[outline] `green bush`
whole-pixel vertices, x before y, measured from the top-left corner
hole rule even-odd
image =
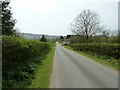
[[[38,41],[32,40],[28,40],[20,38],[13,37],[7,36],[3,36],[2,39],[2,49],[3,53],[2,51],[3,58],[2,59],[3,63],[3,67],[5,65],[17,64],[18,62],[19,64],[25,62],[27,60],[34,60],[31,58],[35,58],[42,55],[42,53],[43,55],[45,51],[49,50],[50,46],[50,44],[48,43],[46,43]]]
[[[46,55],[49,51],[51,46],[50,47],[50,43],[37,41],[38,40],[29,40],[21,38],[19,38],[8,36],[2,36],[2,65],[3,73],[2,71],[3,81],[3,88],[14,87],[12,88],[19,87],[23,88],[24,85],[30,84],[32,79],[35,78],[34,75],[36,71],[37,65],[42,63],[42,61]]]
[[[110,44],[102,43],[76,43],[78,44],[74,44],[70,46],[75,50],[82,51],[89,53],[92,53],[93,55],[100,56],[107,56],[109,58],[120,59],[120,53],[118,51],[120,47],[120,44],[112,44],[108,43]]]

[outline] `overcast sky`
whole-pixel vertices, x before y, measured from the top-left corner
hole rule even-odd
[[[41,34],[58,35],[64,35],[71,34],[71,32],[68,28],[70,27],[70,23],[72,23],[75,17],[83,10],[89,9],[98,13],[101,18],[102,24],[103,24],[109,29],[114,30],[118,29],[118,0],[80,0],[11,0],[10,6],[12,7],[13,17],[17,20],[16,27],[20,29],[20,32],[37,34]]]

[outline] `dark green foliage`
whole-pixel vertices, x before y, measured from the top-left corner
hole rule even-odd
[[[60,36],[60,40],[63,41],[64,39],[64,37],[62,36]]]
[[[112,36],[108,38],[108,42],[113,43],[119,43],[119,41],[118,36]]]
[[[11,9],[9,6],[10,1],[6,0],[4,1],[2,1],[2,35],[11,35],[15,34],[15,30],[13,28],[15,25],[16,21],[17,20],[13,19]]]
[[[66,39],[68,39],[73,35],[67,35]]]
[[[35,58],[43,54],[42,52],[43,52],[48,49],[50,48],[50,47],[49,43],[46,43],[33,40],[27,40],[19,38],[11,37],[3,36],[2,41],[3,41],[2,45],[3,51],[2,49],[3,53],[2,51],[3,57],[3,65],[7,65],[12,63],[13,64],[19,63],[19,64],[24,62],[24,60],[28,60],[34,58]]]
[[[3,53],[2,59],[3,73],[2,71],[3,81],[3,86],[4,88],[13,87],[22,87],[22,88],[26,85],[30,84],[32,79],[35,78],[34,75],[36,71],[36,69],[38,64],[42,64],[42,61],[48,52],[49,52],[50,48],[50,44],[48,43],[41,42],[36,40],[28,40],[20,38],[13,37],[9,36],[3,36],[2,39],[2,55]]]
[[[113,58],[116,59],[120,59],[120,53],[118,51],[119,46],[120,48],[120,44],[112,44],[108,43],[110,44],[100,43],[80,43],[82,44],[79,43],[71,45],[71,47],[75,50],[86,52],[94,55],[98,57],[103,57],[103,56],[108,59],[109,59],[109,60]]]
[[[45,38],[43,34],[42,37],[40,40],[42,42],[47,42],[46,38]]]

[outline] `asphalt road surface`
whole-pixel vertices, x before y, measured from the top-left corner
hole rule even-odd
[[[118,71],[106,66],[102,65],[95,61],[89,58],[72,51],[65,48],[59,44],[57,43],[55,55],[54,59],[53,68],[53,69],[50,82],[50,88],[118,88]]]

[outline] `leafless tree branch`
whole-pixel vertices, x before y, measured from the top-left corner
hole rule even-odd
[[[86,36],[87,39],[100,31],[101,31],[102,27],[101,25],[100,27],[100,22],[101,24],[100,19],[100,18],[98,14],[96,12],[89,10],[84,10],[74,19],[74,23],[71,24],[71,31],[75,34],[79,35],[83,35]]]

